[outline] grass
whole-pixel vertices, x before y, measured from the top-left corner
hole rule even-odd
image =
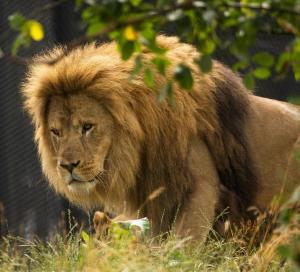
[[[285,229],[272,235],[267,241],[257,246],[249,246],[238,234],[226,240],[210,238],[204,246],[192,247],[187,246],[184,240],[177,240],[171,235],[165,242],[157,243],[150,239],[137,243],[134,236],[125,233],[115,233],[109,241],[103,241],[95,240],[84,232],[68,237],[57,236],[47,243],[36,241],[32,242],[13,237],[7,237],[3,240],[0,256],[0,271],[117,271],[127,272],[132,271],[221,271],[292,271],[293,262],[282,262],[283,258],[278,253],[278,246],[284,242],[286,243],[291,237],[292,230],[287,227]],[[282,249],[284,256],[288,247]]]
[[[296,201],[291,201],[279,209],[276,204],[264,214],[259,215],[255,225],[240,228],[225,239],[218,238],[213,231],[205,244],[201,246],[189,246],[186,240],[175,239],[174,235],[170,234],[166,240],[162,241],[147,238],[137,243],[136,237],[129,231],[116,226],[110,230],[110,240],[100,241],[83,231],[65,236],[55,236],[49,242],[35,241],[26,241],[20,238],[6,236],[1,244],[0,255],[0,271],[30,271],[34,272],[49,271],[118,271],[122,272],[139,271],[145,272],[150,271],[248,271],[300,271],[300,217],[298,201],[299,197],[295,196]]]

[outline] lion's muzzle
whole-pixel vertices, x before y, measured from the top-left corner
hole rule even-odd
[[[59,163],[59,166],[65,169],[70,172],[71,175],[75,167],[79,166],[80,162],[80,160],[79,160],[75,162],[65,162],[61,160],[57,163]]]

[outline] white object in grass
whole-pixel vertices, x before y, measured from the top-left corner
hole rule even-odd
[[[123,228],[126,229],[131,230],[136,227],[140,229],[143,236],[144,236],[145,234],[146,236],[150,229],[150,223],[148,218],[146,217],[144,217],[144,218],[132,220],[118,221],[114,222],[118,224]]]

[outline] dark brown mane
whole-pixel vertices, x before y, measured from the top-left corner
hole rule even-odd
[[[216,84],[215,100],[217,107],[217,115],[222,133],[219,137],[224,149],[224,157],[221,157],[215,149],[215,143],[212,143],[210,139],[206,139],[208,145],[216,163],[219,174],[220,180],[227,190],[233,193],[235,197],[235,207],[231,207],[232,210],[237,210],[240,216],[248,217],[247,208],[252,205],[258,189],[257,178],[254,172],[254,166],[251,158],[249,154],[249,148],[245,132],[245,128],[249,111],[249,101],[247,92],[241,82],[229,69],[224,68],[219,71],[222,76],[215,77],[213,80]],[[223,208],[227,206],[231,206],[228,199],[228,195],[221,197],[227,199],[226,203],[223,202]]]

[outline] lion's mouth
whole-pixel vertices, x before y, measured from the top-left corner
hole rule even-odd
[[[101,171],[91,179],[89,180],[84,180],[78,179],[76,176],[76,178],[72,176],[72,179],[68,182],[68,186],[69,185],[77,183],[88,183],[99,182],[103,182],[104,180],[104,171]]]
[[[68,182],[68,186],[69,185],[76,183],[81,183],[84,181],[82,181],[74,178],[72,179]]]

